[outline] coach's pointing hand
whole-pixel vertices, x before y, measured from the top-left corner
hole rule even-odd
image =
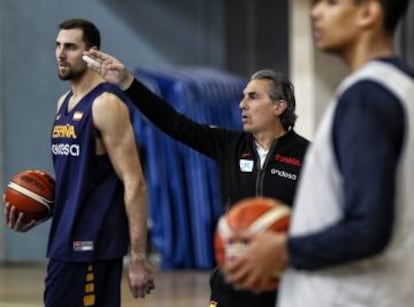
[[[124,90],[128,88],[132,83],[134,79],[133,75],[132,75],[124,65],[124,64],[115,58],[103,52],[99,51],[95,49],[90,49],[83,54],[91,58],[101,64],[100,66],[88,62],[88,66],[100,74],[103,79],[110,83],[114,84],[118,86]]]

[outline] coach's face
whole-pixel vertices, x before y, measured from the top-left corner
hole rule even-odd
[[[63,29],[58,32],[56,43],[56,57],[58,69],[58,74],[60,79],[65,80],[72,80],[80,77],[84,74],[87,69],[87,65],[82,59],[83,51],[87,50],[85,43],[83,40],[83,33],[81,29],[69,29],[67,30]]]
[[[270,89],[270,80],[262,79],[256,79],[250,81],[245,88],[242,95],[244,96],[239,105],[241,112],[243,127],[244,130],[254,134],[274,130],[280,123],[279,115],[286,109],[286,104],[277,101],[273,101],[269,95]]]

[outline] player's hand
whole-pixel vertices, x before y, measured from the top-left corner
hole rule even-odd
[[[116,85],[120,87],[124,90],[128,88],[132,84],[134,77],[129,72],[127,68],[119,60],[114,57],[110,55],[93,48],[89,50],[84,52],[84,55],[88,56],[97,62],[94,63],[88,63],[88,66],[100,74],[103,79],[108,82]]]
[[[151,292],[155,287],[155,285],[152,273],[153,270],[151,264],[146,260],[135,260],[137,261],[130,260],[129,267],[128,278],[130,290],[134,298],[143,298]]]
[[[29,230],[36,225],[36,221],[35,220],[31,220],[26,218],[23,213],[17,211],[16,208],[9,203],[5,203],[4,212],[5,221],[9,228],[19,232],[25,232]]]
[[[245,233],[239,233],[232,237],[232,240],[238,240],[248,242],[245,250],[242,255],[226,263],[222,271],[227,281],[231,283],[236,287],[242,289],[246,289],[255,292],[260,292],[269,290],[269,281],[274,279],[283,271],[287,264],[288,258],[286,243],[287,238],[286,234],[278,233],[265,232],[252,235]]]

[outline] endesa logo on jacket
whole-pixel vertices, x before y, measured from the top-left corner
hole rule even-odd
[[[281,170],[272,168],[271,170],[271,174],[275,175],[279,175],[277,176],[281,177],[295,181],[297,180],[297,175],[292,173],[290,173],[286,171]]]

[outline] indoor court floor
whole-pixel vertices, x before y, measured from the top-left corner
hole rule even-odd
[[[152,294],[143,299],[134,300],[130,294],[125,273],[123,277],[122,290],[122,307],[187,307],[208,306],[209,292],[209,288],[208,281],[210,272],[206,271],[170,271],[166,272],[157,272],[155,275],[156,288]],[[0,264],[0,307],[43,307],[42,303],[43,283],[46,269],[44,265],[8,265]]]

